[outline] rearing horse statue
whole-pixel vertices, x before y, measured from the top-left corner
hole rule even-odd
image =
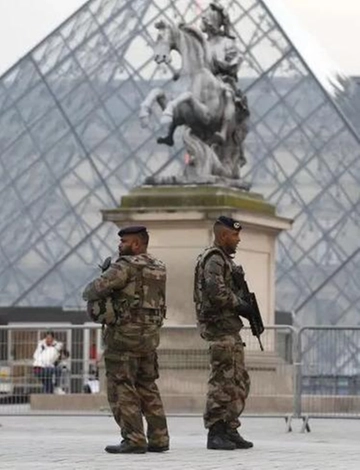
[[[230,136],[235,133],[236,121],[236,113],[233,94],[212,72],[205,36],[199,30],[192,26],[181,24],[177,26],[161,21],[154,26],[159,30],[155,48],[155,61],[159,64],[164,63],[169,64],[171,60],[171,51],[176,49],[182,58],[181,75],[187,75],[190,82],[190,89],[169,101],[163,90],[156,88],[151,91],[143,102],[140,109],[140,118],[143,125],[147,125],[154,102],[158,103],[163,111],[161,119],[162,124],[167,125],[167,134],[156,141],[161,144],[166,144],[170,146],[174,144],[173,136],[177,126],[185,125],[184,142],[190,156],[196,162],[200,174],[207,172],[212,175],[234,178],[234,170],[219,159],[218,155],[225,155],[224,148]],[[221,151],[215,152],[219,147]]]

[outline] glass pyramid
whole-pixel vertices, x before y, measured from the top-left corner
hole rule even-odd
[[[171,174],[182,168],[184,156],[180,138],[171,150],[155,144],[160,124],[157,115],[152,130],[141,129],[138,114],[140,103],[155,83],[176,91],[169,69],[158,68],[153,60],[154,23],[162,18],[177,21],[196,22],[206,2],[187,0],[91,0],[0,78],[0,189],[1,193],[0,240],[0,304],[23,306],[83,306],[80,295],[83,285],[98,272],[97,264],[113,250],[117,242],[113,224],[102,224],[100,210],[117,206],[121,196],[156,171]],[[278,246],[277,275],[277,309],[294,312],[300,324],[358,324],[360,307],[359,195],[360,191],[359,99],[351,98],[352,82],[326,66],[302,38],[275,0],[225,0],[221,3],[228,9],[244,59],[240,72],[239,86],[248,96],[251,113],[251,126],[245,147],[248,162],[243,174],[253,187],[278,207],[279,214],[295,219],[293,230],[280,236]]]

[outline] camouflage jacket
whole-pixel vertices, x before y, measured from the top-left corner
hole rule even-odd
[[[87,308],[89,316],[94,322],[106,325],[105,342],[108,350],[118,351],[123,350],[143,353],[155,349],[159,342],[159,329],[162,325],[166,310],[166,300],[165,296],[166,282],[166,269],[164,263],[149,254],[145,253],[137,256],[122,256],[114,263],[98,278],[88,284],[83,293],[83,297],[88,303]]]
[[[237,267],[230,257],[219,247],[214,245],[204,250],[205,251],[198,256],[195,269],[194,288],[194,300],[196,308],[197,319],[200,327],[201,336],[205,339],[210,340],[229,334],[235,334],[239,332],[243,325],[242,321],[239,317],[239,313],[243,302],[241,298],[241,292],[236,291],[232,276],[232,272]]]

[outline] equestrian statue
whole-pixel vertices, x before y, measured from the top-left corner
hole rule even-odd
[[[176,50],[180,55],[182,60],[181,69],[174,74],[174,78],[187,77],[188,89],[171,100],[161,88],[152,89],[140,106],[140,118],[143,126],[148,126],[153,106],[156,102],[162,110],[161,121],[167,132],[157,139],[158,144],[174,145],[174,133],[178,126],[184,126],[183,139],[188,158],[183,175],[171,178],[174,183],[223,183],[248,189],[248,185],[240,179],[240,169],[246,162],[243,147],[243,143],[248,131],[247,121],[250,114],[246,98],[237,87],[237,75],[242,59],[234,38],[230,33],[230,21],[228,15],[218,3],[212,2],[201,18],[201,29],[184,23],[177,25],[162,20],[155,24],[158,34],[154,50],[156,64],[171,64],[171,51]],[[157,177],[152,183],[167,183],[171,181]]]

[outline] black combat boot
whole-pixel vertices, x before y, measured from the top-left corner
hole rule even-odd
[[[147,449],[145,446],[137,446],[133,444],[129,441],[125,439],[118,445],[109,445],[105,447],[105,451],[109,453],[118,454],[128,454],[132,453],[135,454],[139,454],[146,453]]]
[[[236,447],[235,443],[230,440],[226,433],[226,426],[224,421],[218,421],[212,425],[209,429],[207,441],[207,449],[228,450],[234,450]]]
[[[230,441],[234,443],[235,444],[237,449],[248,449],[253,447],[253,443],[249,441],[247,441],[240,435],[236,429],[232,429],[228,427],[227,428],[227,435]]]
[[[149,451],[147,452],[152,452],[159,453],[164,452],[169,450],[169,445],[160,446],[154,445],[149,444],[147,450]]]

